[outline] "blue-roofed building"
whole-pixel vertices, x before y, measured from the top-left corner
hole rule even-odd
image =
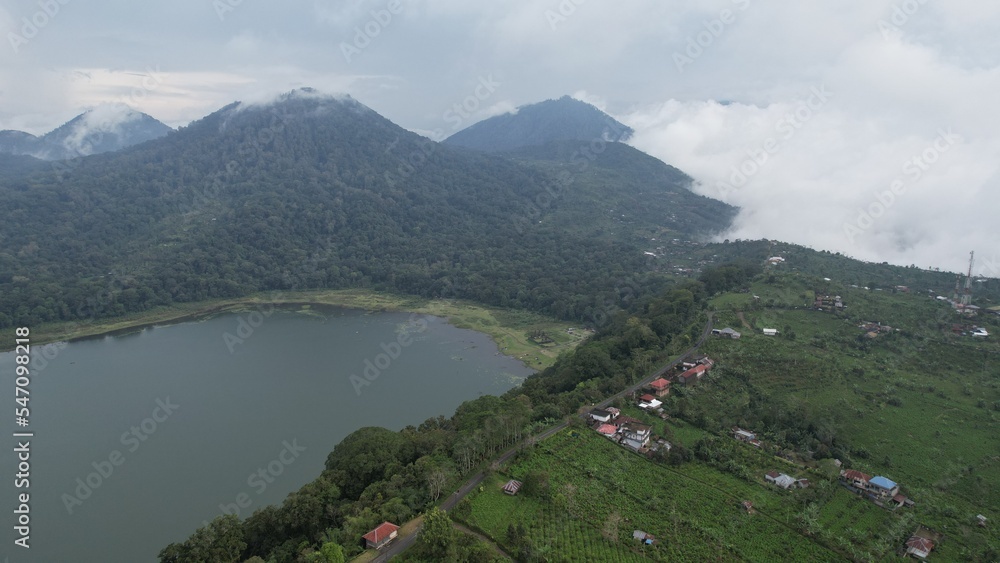
[[[899,491],[899,485],[884,476],[876,476],[869,481],[868,490],[879,497],[883,498],[895,496]]]

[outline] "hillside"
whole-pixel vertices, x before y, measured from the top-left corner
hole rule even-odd
[[[444,143],[451,145],[487,152],[501,152],[563,140],[624,142],[633,134],[632,130],[590,104],[563,95],[559,100],[549,100],[520,107],[514,112],[488,118],[450,136]]]
[[[112,316],[183,302],[239,296],[266,290],[361,287],[427,296],[462,297],[493,305],[532,309],[563,318],[585,320],[593,317],[594,305],[627,275],[639,281],[649,277],[643,253],[629,237],[606,236],[618,228],[619,218],[604,212],[624,200],[636,201],[635,191],[645,177],[630,178],[628,168],[605,174],[607,182],[597,194],[587,182],[571,183],[564,196],[539,206],[558,178],[542,167],[438,144],[402,129],[351,98],[327,97],[302,89],[265,105],[232,104],[170,135],[123,151],[78,159],[56,173],[43,172],[0,186],[0,201],[11,219],[0,226],[2,240],[13,241],[0,251],[0,326]],[[665,194],[650,203],[646,226],[672,212],[675,175],[661,163],[662,185],[647,188]],[[592,206],[586,231],[567,232],[560,214],[562,207]],[[674,222],[672,228],[694,238],[725,226],[724,218],[709,224]],[[649,159],[633,152],[629,160]],[[551,225],[537,220],[551,215]]]
[[[0,153],[15,155],[25,155],[44,160],[62,160],[120,150],[167,135],[172,129],[149,115],[121,105],[103,105],[86,111],[64,124],[40,137],[19,131],[10,130],[0,131]]]
[[[608,142],[592,145],[587,141],[558,141],[509,151],[504,155],[543,171],[552,177],[563,180],[567,189],[560,189],[539,219],[542,223],[555,226],[562,230],[616,238],[644,246],[655,245],[656,241],[679,237],[704,240],[725,230],[737,213],[737,208],[689,191],[692,179],[681,171],[625,144]]]
[[[420,512],[427,514],[416,545],[403,554],[407,561],[435,561],[449,558],[493,561],[491,545],[520,561],[566,560],[903,561],[898,550],[919,529],[936,535],[933,560],[990,562],[1000,556],[1000,539],[994,526],[979,527],[976,515],[997,519],[1000,391],[998,342],[951,335],[949,328],[955,317],[949,306],[924,296],[867,291],[836,283],[826,288],[817,276],[727,266],[707,270],[699,281],[636,300],[578,350],[502,397],[483,397],[463,404],[451,418],[437,418],[398,433],[366,427],[347,438],[330,454],[324,474],[277,507],[259,511],[242,524],[222,518],[161,553],[161,562],[189,562],[224,538],[243,553],[286,563],[326,544],[339,544],[349,556],[362,551],[355,539],[385,519],[401,523]],[[715,327],[734,326],[744,334],[738,340],[712,336],[699,351],[715,361],[703,379],[687,385],[676,382],[662,399],[666,418],[638,408],[631,396],[611,404],[673,446],[643,456],[603,438],[579,417],[571,416],[571,426],[536,444],[529,440],[508,463],[492,467],[489,461],[521,440],[521,431],[538,431],[571,414],[579,413],[647,375],[690,344],[703,327],[703,307],[713,310]],[[889,477],[914,504],[881,506],[839,484],[841,468]],[[484,482],[447,514],[484,535],[489,542],[447,531],[434,507],[467,476],[489,466]],[[814,298],[814,288],[837,291],[848,303],[840,313],[810,310],[799,303]],[[773,471],[809,481],[784,490],[765,479]],[[760,441],[758,447],[733,439],[733,426],[751,430]],[[862,320],[893,325],[874,339],[858,326]],[[500,491],[511,478],[524,484],[515,497]],[[993,332],[1000,329],[1000,318],[977,319]],[[635,529],[656,538],[650,545],[634,540]],[[396,453],[391,459],[372,454],[387,445]],[[778,336],[763,336],[760,327],[778,327]]]

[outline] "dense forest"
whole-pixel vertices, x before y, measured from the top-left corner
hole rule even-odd
[[[592,159],[555,168],[438,144],[401,129],[352,99],[321,98],[301,91],[265,107],[234,104],[161,139],[117,153],[89,157],[0,179],[0,204],[7,215],[0,228],[0,327],[117,316],[182,302],[241,296],[267,290],[360,287],[426,296],[462,297],[498,306],[530,309],[565,319],[591,320],[603,294],[614,292],[624,279],[643,281],[653,275],[637,241],[626,235],[635,228],[657,224],[689,238],[722,230],[732,217],[732,208],[686,191],[686,176],[626,146],[591,154]],[[630,224],[622,224],[623,213],[643,210]],[[566,223],[586,224],[587,230],[566,230]],[[632,162],[643,176],[628,177]],[[599,171],[604,179],[598,186],[590,177]]]

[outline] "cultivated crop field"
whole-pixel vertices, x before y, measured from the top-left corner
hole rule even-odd
[[[623,561],[647,559],[667,561],[780,561],[835,561],[845,559],[788,524],[796,505],[791,493],[773,491],[762,485],[745,482],[698,463],[685,464],[680,471],[644,459],[589,431],[566,430],[543,442],[510,468],[510,474],[523,480],[531,474],[547,476],[547,492],[523,492],[514,498],[499,491],[507,476],[494,476],[472,500],[469,522],[509,549],[507,531],[509,524],[523,523],[536,548],[548,561]],[[643,547],[631,536],[636,528],[656,536],[658,544]],[[740,504],[743,500],[752,500],[756,506],[788,506],[771,514],[764,508],[749,515]]]

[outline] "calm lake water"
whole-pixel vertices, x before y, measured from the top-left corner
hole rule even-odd
[[[320,317],[278,311],[269,316],[226,315],[198,322],[152,328],[130,335],[75,342],[64,346],[51,360],[35,359],[31,388],[31,522],[30,551],[14,546],[14,438],[14,353],[0,354],[7,427],[0,494],[4,545],[0,552],[12,562],[155,563],[158,551],[170,542],[182,540],[243,494],[242,517],[268,504],[280,503],[288,494],[318,476],[328,453],[344,436],[365,425],[398,429],[438,415],[450,415],[460,403],[484,394],[499,394],[514,386],[532,371],[513,359],[498,354],[496,345],[484,334],[453,327],[440,318],[397,313],[368,314],[349,310],[328,310]]]

